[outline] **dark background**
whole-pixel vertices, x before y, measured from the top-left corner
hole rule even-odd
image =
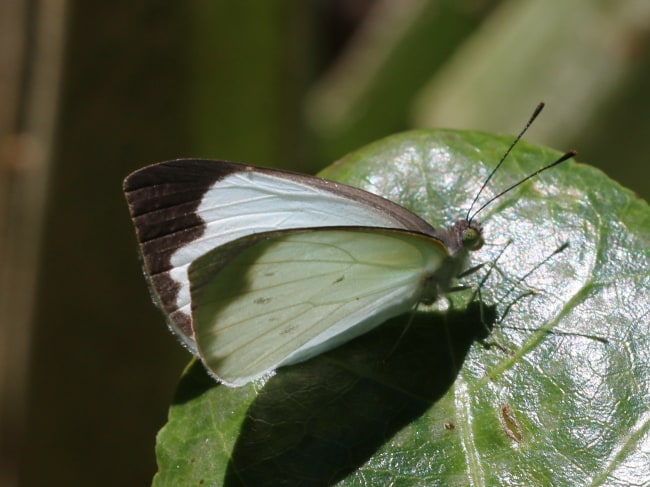
[[[549,103],[527,139],[561,149],[576,148],[582,161],[595,165],[646,199],[650,194],[650,125],[648,13],[642,1],[577,2],[571,7],[552,5],[523,8],[521,2],[475,1],[249,1],[126,2],[70,1],[53,13],[41,2],[9,1],[0,13],[15,21],[13,43],[2,42],[2,68],[16,80],[0,86],[7,108],[2,123],[0,206],[2,275],[0,373],[1,485],[147,485],[155,471],[155,434],[162,425],[179,376],[190,357],[167,330],[162,317],[152,305],[140,270],[133,231],[121,190],[122,179],[134,169],[153,162],[180,157],[208,157],[315,172],[349,151],[392,132],[423,126],[445,126],[509,133],[517,131],[540,100]],[[53,27],[61,29],[60,59],[40,55]],[[29,166],[35,145],[43,165]]]

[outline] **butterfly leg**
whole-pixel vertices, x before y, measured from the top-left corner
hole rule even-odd
[[[458,279],[466,277],[475,273],[481,269],[485,266],[485,262],[480,264],[476,265],[464,271],[457,276]]]

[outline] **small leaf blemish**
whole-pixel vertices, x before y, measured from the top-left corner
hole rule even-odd
[[[505,404],[500,407],[500,416],[502,427],[506,435],[510,438],[519,443],[523,440],[523,434],[521,428],[513,416],[509,405]]]

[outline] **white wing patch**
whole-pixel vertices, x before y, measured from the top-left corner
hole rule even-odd
[[[195,338],[201,359],[214,376],[226,384],[238,386],[264,375],[280,366],[298,362],[332,348],[366,332],[391,317],[407,312],[415,306],[421,298],[425,280],[440,271],[447,253],[437,239],[409,232],[375,229],[329,229],[277,232],[266,236],[244,238],[234,244],[213,251],[196,261],[190,268]]]
[[[405,228],[404,224],[389,214],[371,206],[299,181],[262,172],[240,171],[231,174],[215,183],[204,195],[197,212],[207,227],[202,237],[179,249],[172,255],[170,277],[180,286],[176,300],[177,310],[190,316],[190,293],[187,270],[192,261],[198,257],[226,243],[251,234],[274,230],[308,227],[333,226],[371,226]]]

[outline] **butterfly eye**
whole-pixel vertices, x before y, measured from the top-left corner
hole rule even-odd
[[[483,246],[484,242],[482,234],[479,230],[470,227],[463,230],[461,237],[463,247],[469,250],[474,251],[479,249]]]

